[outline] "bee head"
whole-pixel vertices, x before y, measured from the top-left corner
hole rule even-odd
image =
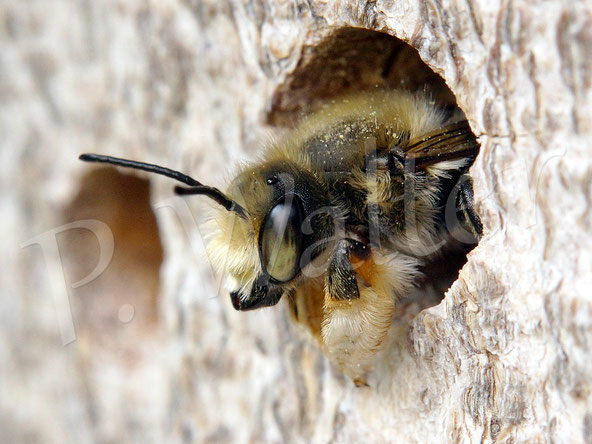
[[[175,193],[182,195],[198,194],[207,196],[219,204],[211,222],[212,228],[208,243],[210,257],[217,268],[228,276],[233,306],[238,310],[247,310],[276,304],[284,292],[292,286],[306,266],[323,251],[333,231],[332,218],[320,209],[328,208],[327,193],[318,177],[290,162],[283,160],[275,160],[244,171],[237,176],[226,194],[216,188],[204,185],[192,178],[177,171],[151,164],[95,154],[82,154],[79,159],[89,162],[99,162],[151,172],[173,178],[190,187],[175,187]]]
[[[242,172],[229,187],[228,195],[245,209],[246,218],[219,209],[211,222],[213,226],[208,245],[210,256],[217,268],[228,276],[232,303],[236,310],[248,310],[277,304],[284,292],[294,286],[306,266],[320,254],[326,246],[326,241],[333,233],[333,225],[325,213],[319,210],[328,206],[322,184],[315,176],[286,161],[268,163]]]

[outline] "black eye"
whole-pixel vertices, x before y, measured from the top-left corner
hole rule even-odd
[[[259,245],[262,264],[267,274],[274,280],[278,282],[287,282],[293,279],[298,273],[302,244],[302,234],[300,228],[302,221],[302,210],[297,197],[293,197],[288,201],[278,203],[271,209],[265,218],[259,237]]]

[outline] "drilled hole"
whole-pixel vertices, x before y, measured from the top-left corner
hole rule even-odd
[[[312,111],[321,104],[349,93],[382,89],[397,89],[426,94],[433,99],[434,105],[462,116],[462,111],[457,108],[455,96],[442,78],[423,62],[415,49],[404,42],[387,34],[356,28],[344,28],[333,32],[318,44],[304,49],[303,54],[296,68],[275,91],[267,118],[269,123],[278,126],[291,126],[302,116]],[[416,281],[417,287],[398,304],[397,315],[400,319],[439,303],[447,290],[457,278],[459,270],[466,262],[468,252],[474,248],[476,241],[467,244],[450,239],[436,257],[420,268],[424,276]]]
[[[101,275],[87,284],[73,290],[71,300],[77,332],[87,332],[98,338],[124,331],[152,328],[157,318],[157,297],[159,289],[159,272],[163,257],[163,251],[160,240],[155,216],[150,206],[149,182],[134,176],[122,174],[113,168],[96,168],[82,178],[78,194],[65,210],[65,221],[97,220],[106,224],[113,233],[114,246],[112,259]],[[64,238],[61,242],[68,283],[74,283],[91,273],[97,264],[101,248],[106,248],[91,231],[84,229],[72,229],[63,234]],[[125,345],[115,342],[114,346]]]
[[[300,116],[309,112],[325,101],[351,92],[376,89],[378,87],[430,93],[436,103],[445,106],[456,106],[456,99],[441,77],[429,68],[420,58],[416,50],[404,42],[389,35],[369,30],[353,28],[343,28],[332,33],[317,45],[306,48],[297,67],[286,80],[275,92],[267,119],[270,124],[284,126],[293,124]]]

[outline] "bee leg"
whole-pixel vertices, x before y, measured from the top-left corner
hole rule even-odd
[[[352,239],[345,239],[338,243],[329,266],[326,283],[328,292],[333,299],[340,301],[360,298],[360,296],[355,272],[350,259],[350,255],[353,251],[359,257],[367,257],[370,252],[368,247],[362,243]]]
[[[365,376],[372,361],[386,335],[391,324],[394,307],[394,298],[391,287],[382,281],[387,271],[388,264],[377,264],[369,247],[363,243],[350,239],[339,241],[333,253],[325,282],[325,296],[321,329],[322,339],[330,359],[346,374],[351,377],[358,386],[365,385]]]
[[[463,228],[467,229],[475,236],[477,240],[481,238],[483,229],[483,227],[479,217],[474,209],[474,204],[473,185],[472,178],[467,174],[463,174],[458,181],[458,191],[456,204],[462,213],[462,217],[461,224]]]

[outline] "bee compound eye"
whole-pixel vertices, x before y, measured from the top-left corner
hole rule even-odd
[[[302,234],[301,230],[302,212],[298,198],[294,196],[275,205],[268,213],[264,220],[259,236],[259,246],[262,265],[267,274],[274,280],[278,282],[287,282],[293,279],[298,273],[302,246]]]

